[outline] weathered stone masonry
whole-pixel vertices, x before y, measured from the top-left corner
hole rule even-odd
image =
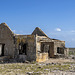
[[[6,56],[10,56],[10,58],[12,58],[16,60],[24,61],[28,60],[29,61],[33,61],[33,60],[38,62],[42,62],[48,60],[50,58],[54,58],[60,56],[68,56],[68,51],[66,47],[65,46],[65,41],[58,40],[49,38],[40,28],[36,27],[34,31],[33,31],[31,35],[22,35],[14,34],[11,30],[7,25],[8,24],[2,23],[0,25],[0,55],[1,57]]]
[[[5,56],[9,56],[13,58],[14,58],[14,56],[15,46],[13,37],[14,35],[7,25],[5,23],[1,23],[3,24],[0,24],[0,43],[3,47],[4,44],[4,48],[3,55]]]

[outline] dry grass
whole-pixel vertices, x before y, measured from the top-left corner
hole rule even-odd
[[[73,69],[75,72],[75,66],[72,66],[72,64],[75,64],[75,61],[74,60],[64,59],[65,60],[61,59],[51,59],[43,63],[33,63],[29,64],[23,63],[14,63],[4,64],[0,64],[0,74],[3,75],[19,75],[17,74],[21,75],[21,74],[25,75],[29,72],[33,72],[33,75],[37,75],[35,74],[38,73],[38,75],[40,75],[41,71],[43,73],[48,73],[50,71],[51,72],[55,70],[64,71],[69,71]],[[48,63],[52,63],[53,64],[48,64]],[[56,63],[58,64],[55,64]],[[61,64],[60,65],[60,63],[61,63]]]

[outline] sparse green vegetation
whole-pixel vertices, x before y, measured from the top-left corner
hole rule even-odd
[[[69,54],[70,55],[75,55],[75,52],[70,51]]]
[[[64,64],[75,64],[75,62],[64,62]]]
[[[9,73],[13,72],[11,73],[18,74],[19,73],[24,74],[28,72],[33,72],[33,75],[37,75],[36,74],[38,71],[39,75],[42,73],[40,72],[48,72],[54,70],[60,70],[65,71],[63,70],[68,71],[69,71],[71,66],[69,65],[71,64],[63,64],[65,65],[57,64],[53,64],[45,65],[47,64],[43,65],[37,64],[33,64],[19,63],[14,63],[12,64],[0,64],[0,74],[4,74],[3,75],[7,73]],[[10,74],[10,75],[11,75],[12,74]]]
[[[57,73],[62,71],[65,72],[71,72],[69,71],[73,72],[71,71],[75,72],[75,60],[71,59],[73,60],[69,59],[71,60],[67,59],[51,59],[45,62],[39,63],[34,61],[32,62],[18,63],[6,63],[8,64],[1,62],[0,65],[0,74],[3,75],[41,75],[42,74],[47,75],[48,73],[52,73],[57,72]]]

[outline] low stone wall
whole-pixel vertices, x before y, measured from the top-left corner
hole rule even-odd
[[[48,53],[39,53],[37,56],[36,61],[39,62],[43,62],[47,60],[48,60]]]

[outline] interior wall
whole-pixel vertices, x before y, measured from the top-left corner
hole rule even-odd
[[[43,44],[48,45],[49,45],[49,57],[54,57],[54,43],[52,42],[41,42],[41,47],[42,47]],[[41,49],[42,49],[43,48],[41,48]]]

